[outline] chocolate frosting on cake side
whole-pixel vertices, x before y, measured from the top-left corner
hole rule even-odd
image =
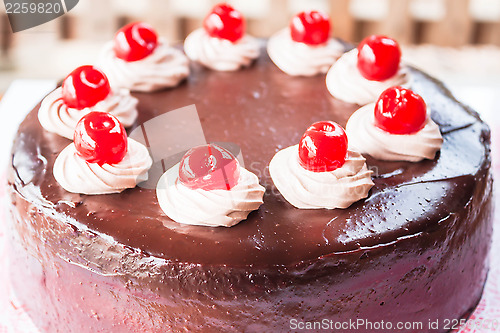
[[[367,199],[359,201],[347,209],[326,210],[302,210],[292,207],[277,191],[268,173],[267,164],[278,150],[298,143],[302,134],[311,123],[322,120],[334,120],[343,126],[357,107],[334,99],[327,91],[323,76],[309,78],[288,76],[275,67],[266,55],[262,55],[252,67],[235,72],[214,72],[194,64],[189,79],[175,89],[149,94],[134,94],[139,100],[139,125],[159,115],[195,103],[207,142],[230,142],[240,145],[246,168],[257,174],[266,191],[263,205],[238,225],[230,228],[214,228],[181,225],[170,220],[159,207],[154,189],[136,188],[117,194],[90,196],[68,193],[55,182],[52,172],[55,157],[70,141],[44,130],[37,120],[37,106],[21,125],[13,149],[11,188],[13,194],[15,226],[22,238],[44,239],[45,245],[41,248],[25,240],[23,245],[48,257],[54,256],[66,262],[72,262],[104,276],[117,276],[119,282],[166,297],[181,297],[178,302],[197,299],[204,309],[210,301],[199,295],[203,293],[225,311],[207,310],[203,313],[212,328],[219,328],[235,318],[246,318],[235,329],[259,319],[262,323],[254,327],[282,329],[290,316],[355,316],[360,309],[369,317],[377,318],[378,299],[398,299],[390,293],[401,292],[400,302],[417,302],[412,306],[388,301],[391,305],[403,307],[389,315],[393,320],[405,310],[410,318],[425,316],[426,312],[413,316],[432,301],[444,309],[435,316],[460,316],[478,301],[487,271],[487,256],[491,234],[491,190],[489,129],[474,112],[457,102],[441,84],[416,69],[411,70],[413,77],[412,88],[423,97],[431,110],[431,117],[440,127],[444,140],[442,148],[435,159],[417,163],[380,161],[367,156],[367,164],[374,172],[374,185]],[[173,324],[167,320],[171,328],[202,328],[195,308],[179,304],[178,313],[171,308],[172,314],[192,316],[193,323]],[[243,299],[257,308],[252,315],[240,309],[234,314],[224,306],[235,296],[234,306],[240,306]],[[430,288],[433,281],[451,296],[445,302]],[[453,288],[472,289],[454,296],[446,281],[454,283]],[[149,309],[149,316],[161,318],[163,310]],[[300,300],[310,305],[310,310],[300,310]],[[381,296],[369,291],[375,286],[381,290]],[[332,304],[318,304],[332,299]],[[33,221],[28,226],[21,221]],[[464,270],[470,274],[463,278]]]

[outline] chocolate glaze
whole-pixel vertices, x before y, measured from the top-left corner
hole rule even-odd
[[[196,105],[207,142],[233,142],[240,146],[247,169],[257,174],[266,190],[264,204],[244,221],[232,228],[184,226],[172,221],[159,209],[154,189],[134,188],[118,194],[91,196],[68,193],[55,182],[52,169],[56,156],[70,141],[42,129],[37,119],[38,106],[27,117],[20,127],[13,149],[11,186],[16,244],[21,244],[41,262],[45,285],[49,279],[56,287],[64,279],[75,295],[86,295],[88,302],[104,319],[92,327],[92,331],[132,331],[139,328],[157,332],[162,328],[198,330],[202,329],[247,330],[268,329],[287,330],[290,318],[322,319],[377,318],[404,320],[458,318],[478,302],[486,275],[492,222],[489,129],[474,112],[457,102],[442,85],[418,70],[412,69],[413,89],[423,96],[443,134],[444,145],[434,160],[417,163],[379,161],[367,156],[367,165],[375,171],[374,185],[368,197],[343,210],[299,210],[287,203],[275,188],[267,170],[268,163],[277,150],[297,143],[307,127],[317,120],[334,120],[344,126],[349,116],[358,107],[334,99],[327,91],[323,76],[309,78],[291,77],[278,70],[264,54],[252,67],[236,72],[214,72],[193,64],[189,79],[175,89],[149,94],[134,94],[140,99],[138,125],[163,113],[192,104]],[[70,331],[87,320],[88,314],[83,306],[82,314],[67,314],[63,309],[49,310],[39,322],[49,323],[51,330]],[[60,286],[41,295],[35,308],[45,309],[44,300],[59,298],[67,288]],[[120,289],[123,295],[99,301],[93,295]],[[21,263],[29,261],[20,249],[13,254]],[[132,311],[140,311],[134,317],[135,326],[125,321]],[[56,261],[59,273],[55,277],[50,268]],[[116,309],[109,314],[109,303]]]

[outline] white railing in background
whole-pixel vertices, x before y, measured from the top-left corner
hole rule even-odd
[[[349,41],[359,41],[363,36],[374,33],[382,33],[392,36],[405,44],[416,44],[429,43],[442,46],[459,46],[471,44],[489,44],[500,45],[500,0],[231,0],[230,2],[247,16],[249,33],[261,37],[266,37],[287,24],[291,16],[298,11],[308,9],[318,9],[328,12],[332,18],[334,29],[332,34]],[[17,61],[12,60],[14,53],[17,59],[21,53],[18,48],[27,47],[32,51],[36,46],[45,49],[57,46],[62,41],[97,42],[111,39],[118,27],[130,21],[143,20],[153,24],[160,34],[173,42],[180,41],[191,31],[198,26],[206,13],[218,0],[80,0],[79,4],[70,12],[61,18],[24,32],[13,35],[10,31],[3,3],[0,4],[0,70],[12,67]]]

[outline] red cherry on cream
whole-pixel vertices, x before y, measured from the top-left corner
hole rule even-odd
[[[348,142],[346,134],[343,128],[333,121],[321,121],[313,124],[308,128],[302,137],[299,144],[299,164],[304,168],[310,171],[321,172],[332,171],[342,166],[345,161],[347,153]]]
[[[229,190],[237,184],[240,174],[239,163],[233,154],[224,148],[214,144],[205,144],[207,145],[198,146],[191,149],[185,154],[181,160],[179,168],[179,179],[182,184],[192,189],[215,190]]]
[[[373,35],[364,39],[358,46],[358,56],[357,67],[362,75],[364,77],[369,80],[378,81],[382,81],[388,79],[396,74],[398,70],[401,58],[401,51],[399,45],[394,39],[385,36]]]
[[[290,23],[291,38],[296,42],[301,42],[310,45],[317,45],[325,43],[328,41],[330,34],[330,21],[327,15],[317,11],[309,11],[307,12],[301,12],[293,17]]]
[[[78,155],[89,163],[108,164],[115,164],[120,162],[126,154],[128,146],[127,141],[127,135],[123,126],[115,116],[105,112],[90,112],[81,119],[76,126],[74,134],[74,144]]]
[[[81,109],[94,106],[99,102],[103,100],[110,94],[111,90],[108,80],[104,73],[95,67],[87,65],[79,67],[72,71],[64,80],[62,84],[62,98],[65,104],[70,108]]]
[[[117,57],[129,62],[137,61],[143,59],[153,53],[158,43],[158,37],[156,31],[148,24],[141,22],[135,22],[127,25],[121,28],[115,35],[113,49]]]
[[[235,42],[242,38],[245,32],[245,20],[242,14],[231,6],[224,3],[215,5],[212,10],[205,18],[203,22],[203,27],[209,36],[228,40],[234,43]]]
[[[424,127],[427,117],[426,105],[421,96],[408,89],[400,87],[391,87],[382,93],[375,105],[375,125],[381,129],[392,134],[411,134],[419,131]]]

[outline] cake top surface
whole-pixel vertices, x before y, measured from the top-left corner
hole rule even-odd
[[[21,126],[13,150],[13,165],[16,172],[15,186],[19,193],[48,212],[55,213],[63,221],[81,229],[107,236],[124,245],[163,259],[191,263],[246,266],[289,265],[367,247],[376,247],[419,232],[449,216],[469,202],[477,177],[481,177],[489,162],[488,129],[475,113],[458,103],[441,84],[417,70],[411,69],[413,77],[412,88],[424,98],[431,110],[431,117],[440,127],[444,140],[442,148],[435,159],[416,163],[379,161],[366,155],[367,165],[374,173],[373,180],[375,184],[368,197],[345,209],[300,210],[293,207],[277,191],[268,172],[269,161],[278,150],[298,143],[306,128],[313,122],[332,119],[343,126],[358,106],[334,99],[325,87],[325,75],[310,77],[292,77],[280,71],[264,52],[251,67],[234,72],[215,72],[192,63],[189,79],[176,88],[153,93],[137,93],[139,116],[133,128],[164,113],[195,104],[206,141],[232,143],[240,147],[246,168],[257,175],[265,189],[264,204],[244,221],[231,228],[211,228],[178,224],[169,219],[159,207],[154,189],[137,187],[115,194],[91,196],[69,193],[58,185],[52,174],[55,157],[71,141],[42,129],[36,116],[38,107],[31,112]]]

